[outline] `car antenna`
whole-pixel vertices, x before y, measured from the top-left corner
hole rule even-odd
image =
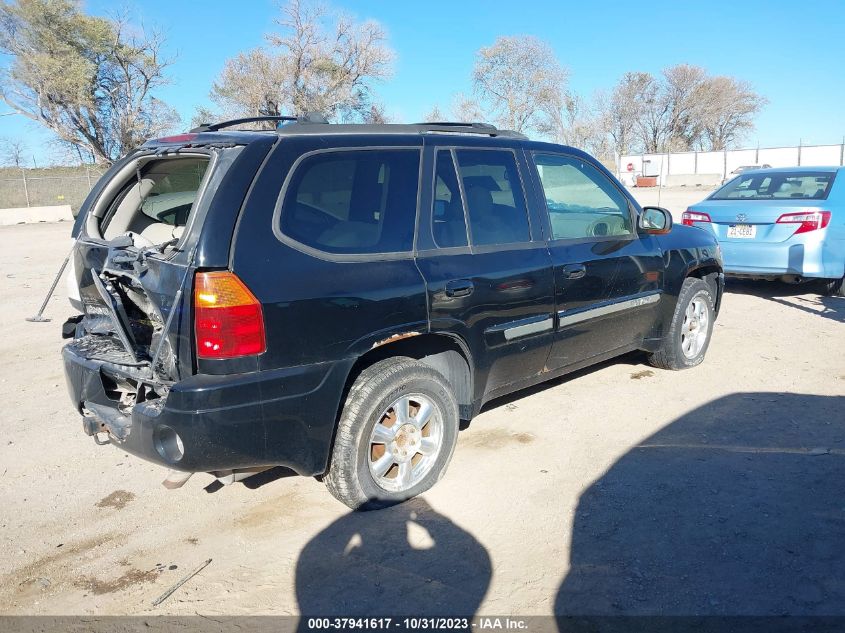
[[[661,198],[663,183],[663,165],[664,155],[661,155],[660,167],[658,181],[658,193],[657,206],[660,207]]]

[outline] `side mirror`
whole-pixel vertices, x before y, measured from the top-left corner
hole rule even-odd
[[[638,227],[642,232],[650,234],[664,234],[670,231],[673,223],[671,213],[666,209],[659,207],[648,206],[643,208],[642,212],[639,217]]]

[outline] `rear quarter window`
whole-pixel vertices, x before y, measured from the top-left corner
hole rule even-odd
[[[366,254],[407,252],[412,250],[416,217],[419,180],[420,150],[408,149],[338,150],[307,155],[295,168],[283,195],[279,226],[282,234],[308,247],[334,254]]]

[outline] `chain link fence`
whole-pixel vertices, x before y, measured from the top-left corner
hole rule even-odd
[[[58,205],[70,205],[75,215],[93,186],[105,171],[104,167],[82,165],[77,167],[62,167],[23,169],[17,168],[0,168],[0,209]]]

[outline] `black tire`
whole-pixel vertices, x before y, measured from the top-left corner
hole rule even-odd
[[[712,288],[703,280],[696,278],[687,278],[683,283],[668,331],[665,335],[660,348],[648,357],[649,363],[654,366],[662,369],[677,370],[687,369],[696,366],[702,362],[709,346],[715,321],[715,299]],[[685,315],[690,304],[697,298],[701,298],[707,311],[708,319],[704,343],[696,354],[690,357],[684,353],[682,345],[682,335],[684,331]]]
[[[825,296],[845,297],[845,275],[841,278],[837,279],[826,279],[821,282],[821,294]]]
[[[329,469],[324,479],[328,489],[333,496],[352,509],[370,510],[394,505],[418,495],[432,487],[444,475],[455,448],[459,425],[459,410],[455,396],[447,380],[432,368],[411,358],[395,357],[378,362],[362,371],[350,388],[339,421]],[[422,394],[436,406],[441,422],[440,446],[430,468],[422,479],[407,490],[397,491],[386,490],[377,483],[370,469],[371,434],[375,425],[382,421],[382,415],[397,399],[410,394]]]

